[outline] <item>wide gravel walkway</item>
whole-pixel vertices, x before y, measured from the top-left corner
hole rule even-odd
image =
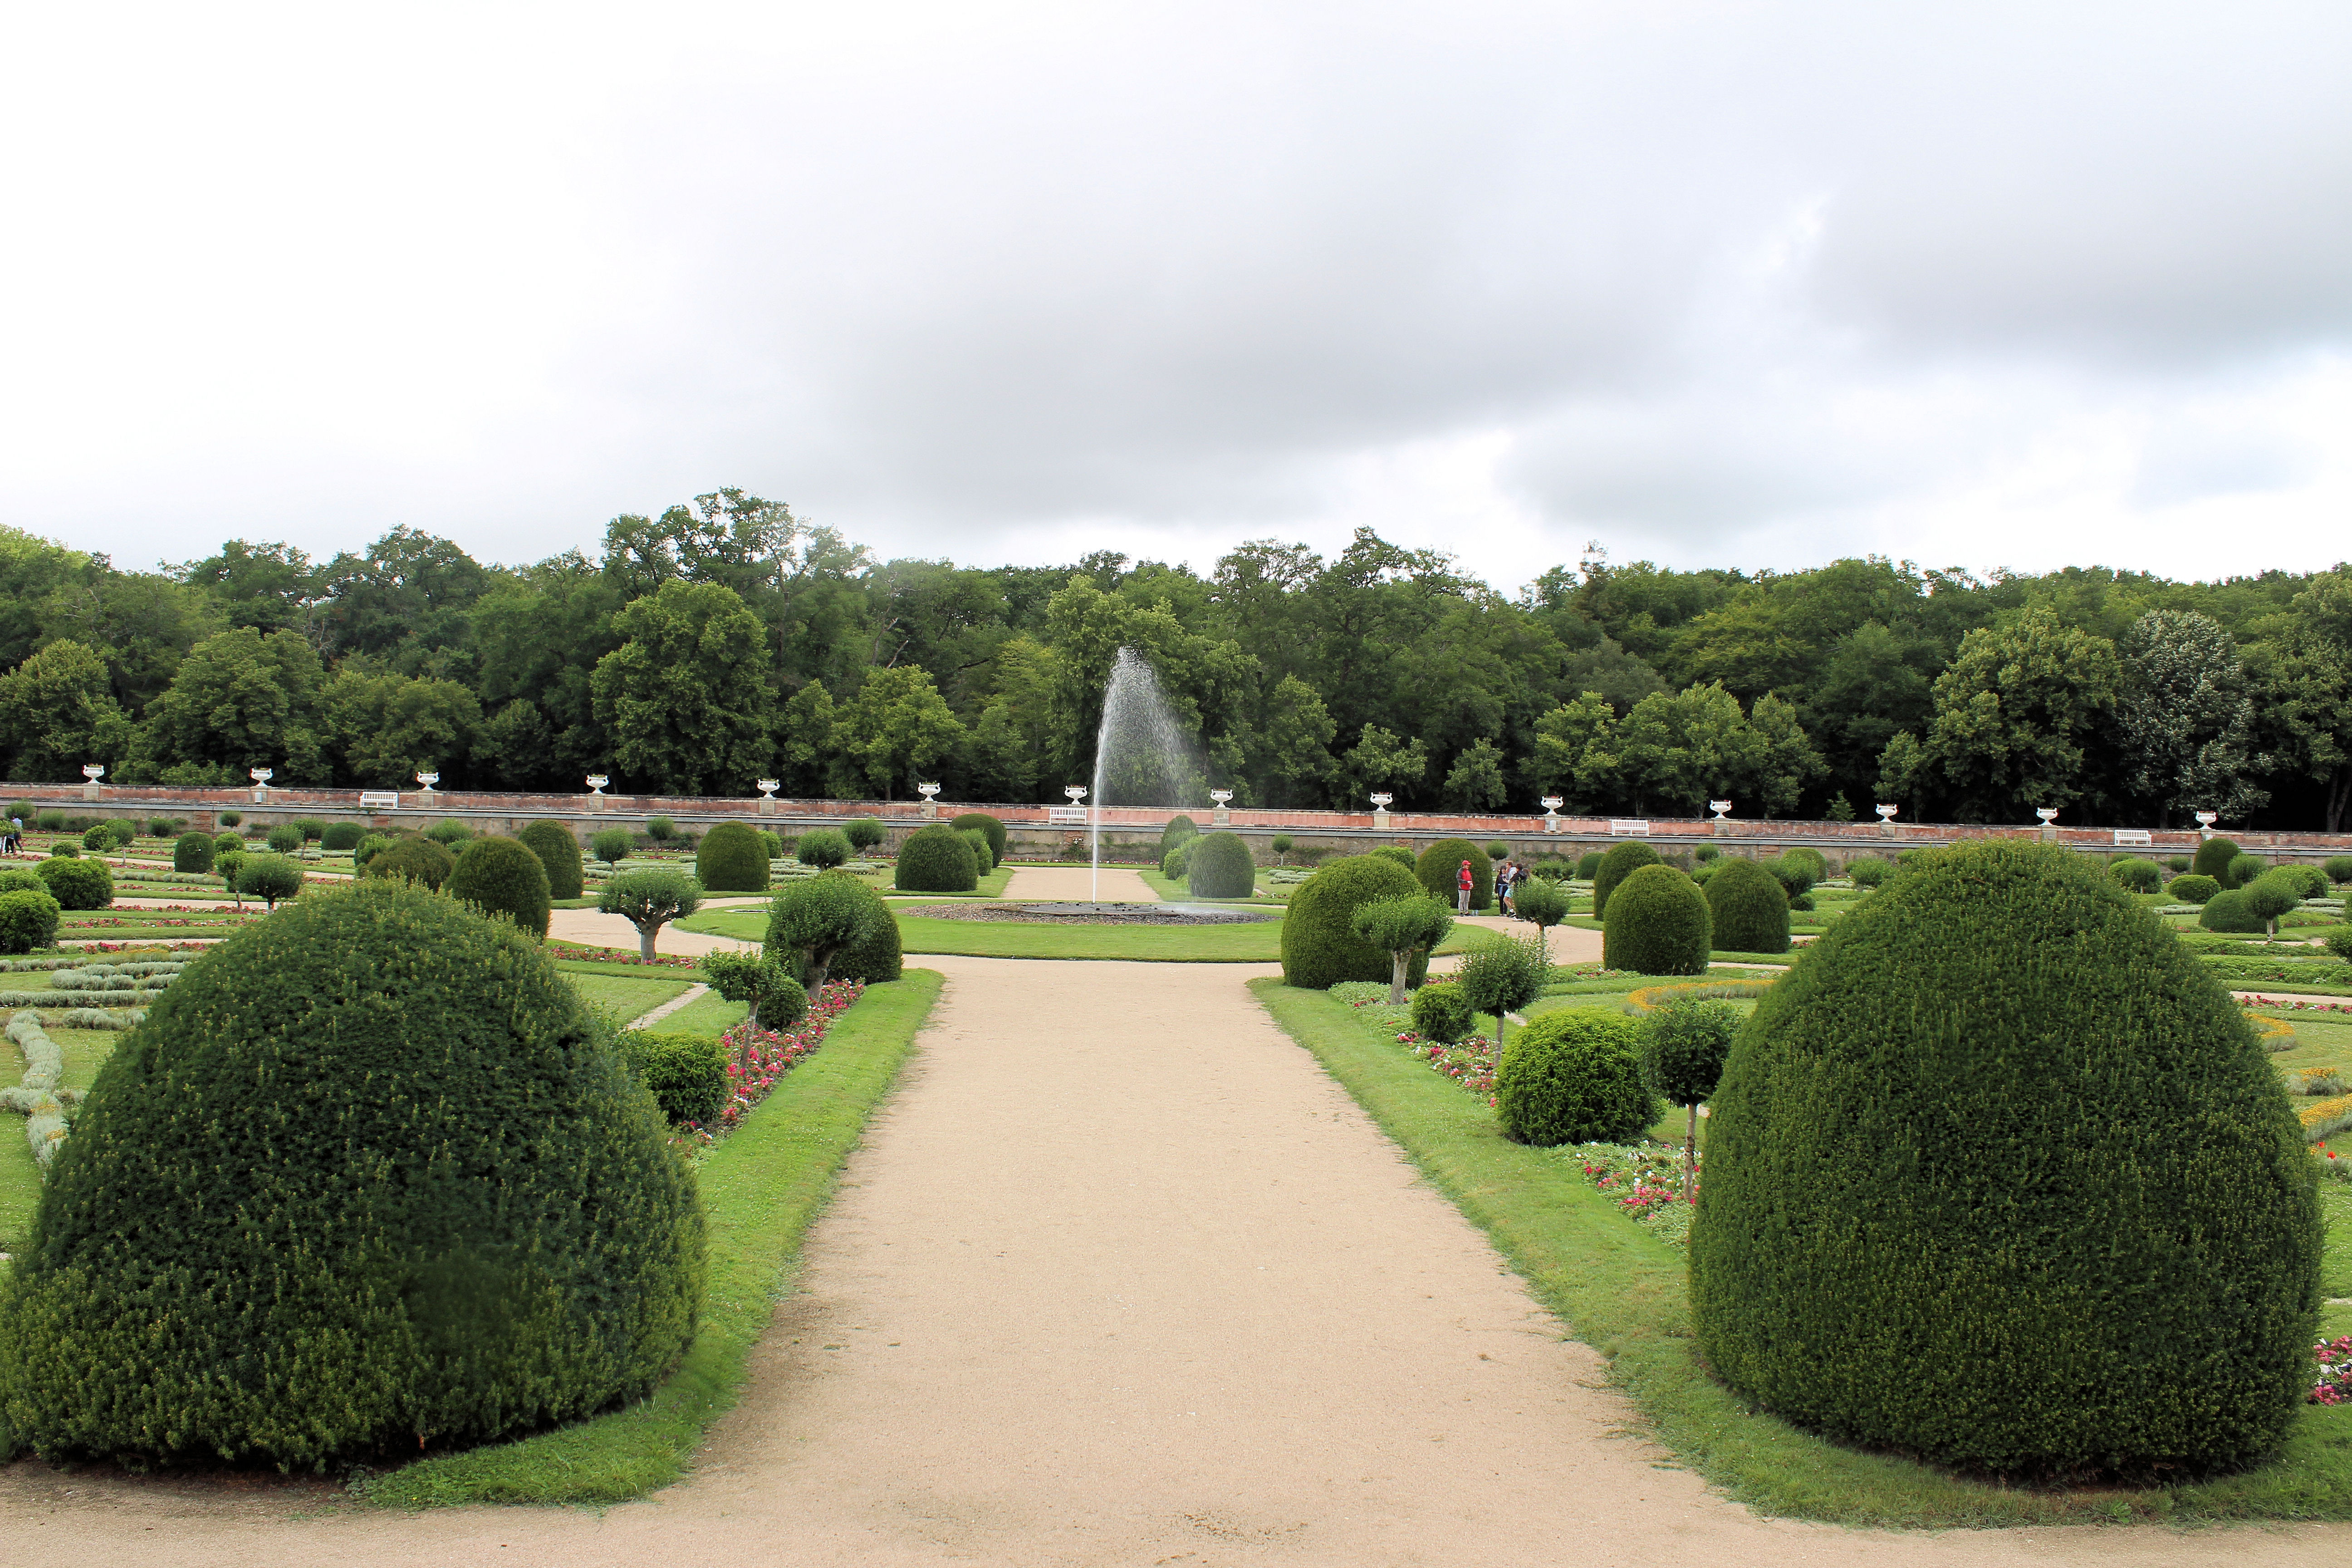
[[[2352,1560],[2352,1531],[2053,1531],[1898,1537],[1751,1519],[1634,1436],[1592,1351],[1566,1340],[1475,1229],[1430,1189],[1308,1055],[1275,1029],[1242,986],[1249,966],[936,959],[950,980],[933,1028],[810,1241],[804,1274],[755,1358],[750,1384],[689,1480],[648,1501],[604,1510],[468,1510],[404,1517],[351,1511],[305,1518],[284,1494],[60,1478],[35,1464],[0,1471],[0,1535],[11,1562],[226,1565],[556,1563],[1306,1565],[1754,1563],[2339,1563]]]

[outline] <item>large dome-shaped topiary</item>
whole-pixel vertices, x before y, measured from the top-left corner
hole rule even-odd
[[[1636,868],[1612,893],[1603,924],[1603,967],[1644,974],[1675,975],[1704,974],[1708,967],[1712,945],[1712,921],[1706,894],[1688,875],[1664,864]]]
[[[2202,840],[2195,853],[2190,868],[2195,874],[2213,877],[2226,889],[2232,886],[2228,875],[2229,865],[2243,852],[2237,844],[2225,837],[2217,837]]]
[[[1497,1117],[1507,1138],[1541,1146],[1590,1142],[1627,1142],[1638,1139],[1659,1117],[1664,1107],[1640,1076],[1638,1027],[1622,1011],[1579,1006],[1538,1016],[1511,1037],[1497,1066],[1495,1089]]]
[[[977,858],[971,845],[949,826],[936,824],[915,832],[899,847],[893,885],[901,891],[968,892],[976,889],[979,874]]]
[[[1722,860],[1705,886],[1705,897],[1712,916],[1713,945],[1734,952],[1782,953],[1790,949],[1790,902],[1780,879],[1752,860],[1734,858]]]
[[[1247,898],[1255,889],[1255,864],[1247,845],[1236,833],[1218,830],[1191,842],[1185,869],[1189,893],[1195,898],[1216,899]]]
[[[517,929],[543,939],[551,921],[550,883],[541,857],[519,840],[500,836],[482,836],[467,842],[445,886],[448,894],[488,915],[510,919]]]
[[[540,858],[547,877],[551,899],[568,900],[582,898],[584,885],[582,847],[572,831],[557,821],[544,819],[530,824],[516,837]]]
[[[429,889],[439,890],[454,868],[455,858],[437,842],[419,836],[404,837],[366,860],[362,874],[369,879],[420,883]]]
[[[1593,873],[1593,917],[1605,920],[1606,905],[1615,888],[1635,870],[1643,867],[1663,863],[1658,854],[1646,844],[1638,840],[1630,840],[1614,846],[1601,857]]]
[[[666,1145],[660,1113],[595,1032],[577,995],[534,943],[422,889],[371,881],[301,900],[189,965],[102,1068],[54,1166],[0,1310],[0,1406],[16,1439],[46,1455],[319,1465],[500,1439],[643,1395],[692,1340],[703,1285],[703,1223],[690,1173]]]
[[[2284,1440],[2305,1392],[2318,1294],[2320,1237],[2310,1162],[2278,1077],[2226,992],[2161,924],[2088,862],[2062,849],[2011,841],[1966,844],[1916,863],[1835,926],[1764,996],[1736,1042],[1716,1096],[1690,1259],[1696,1331],[1707,1365],[1743,1396],[1788,1418],[1865,1444],[1997,1472],[2186,1475],[2256,1459]]]
[[[1006,826],[1002,820],[987,813],[971,812],[959,815],[949,825],[958,831],[975,829],[986,836],[992,866],[1003,863],[1008,842]]]
[[[696,851],[697,878],[708,892],[763,892],[770,887],[770,859],[764,844],[754,828],[737,821],[715,825],[702,838]]]
[[[183,873],[209,874],[213,869],[216,851],[211,836],[202,831],[190,831],[180,836],[175,842],[173,853],[173,870]]]
[[[1492,902],[1493,866],[1484,849],[1464,838],[1443,839],[1423,849],[1414,863],[1414,874],[1421,886],[1452,910],[1457,906],[1458,880],[1461,863],[1469,861],[1474,880],[1469,908],[1475,911],[1487,909]]]
[[[1391,981],[1392,971],[1391,955],[1355,937],[1349,925],[1356,906],[1378,899],[1422,895],[1422,886],[1411,871],[1389,859],[1365,854],[1326,862],[1289,899],[1281,931],[1281,956],[1286,984],[1321,990],[1344,981]],[[1407,984],[1417,985],[1426,974],[1427,953],[1418,953],[1410,965]]]

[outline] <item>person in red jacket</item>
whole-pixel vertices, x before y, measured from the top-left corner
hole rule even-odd
[[[1465,858],[1460,864],[1457,879],[1457,912],[1465,915],[1470,912],[1472,895],[1475,889],[1475,879],[1471,862]]]

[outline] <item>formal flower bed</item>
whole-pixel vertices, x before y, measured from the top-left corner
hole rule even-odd
[[[2352,1402],[2352,1336],[2344,1336],[2331,1342],[2322,1341],[2314,1347],[2319,1370],[2309,1397],[2312,1403],[2332,1405]]]
[[[1683,1152],[1679,1147],[1646,1142],[1635,1145],[1595,1143],[1562,1147],[1558,1152],[1562,1159],[1575,1162],[1585,1178],[1616,1203],[1621,1211],[1673,1246],[1686,1247],[1694,1206],[1699,1195],[1703,1154],[1692,1171],[1688,1197],[1683,1192]]]
[[[551,946],[549,955],[568,963],[586,963],[631,967],[665,967],[691,969],[698,965],[698,960],[690,956],[660,954],[649,960],[635,952],[609,948],[594,947],[570,948]]]
[[[828,983],[812,1001],[808,1013],[791,1031],[771,1031],[741,1023],[720,1037],[727,1052],[728,1095],[712,1127],[688,1122],[680,1131],[696,1144],[706,1148],[734,1129],[751,1109],[766,1098],[791,1069],[819,1048],[831,1026],[863,995],[865,981]]]

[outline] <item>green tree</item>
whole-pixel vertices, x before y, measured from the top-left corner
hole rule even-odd
[[[240,783],[249,766],[271,766],[279,785],[324,783],[327,766],[320,706],[324,674],[318,654],[291,630],[263,634],[250,627],[240,627],[208,637],[190,649],[165,692],[152,706],[134,750],[147,765],[159,767],[175,763],[216,764]]]
[[[1616,799],[1620,763],[1615,750],[1617,714],[1600,691],[1584,690],[1575,701],[1559,705],[1535,721],[1531,752],[1524,767],[1528,784],[1538,796],[1557,795],[1564,798],[1571,814],[1586,811]]]
[[[391,673],[365,675],[345,666],[327,683],[322,696],[323,723],[342,782],[362,787],[406,787],[418,771],[440,772],[446,784],[464,779],[470,742],[481,724],[481,709],[471,689],[454,680],[411,678]]]
[[[1373,792],[1389,793],[1408,803],[1426,777],[1430,762],[1426,746],[1418,736],[1408,742],[1395,733],[1368,721],[1362,728],[1358,743],[1348,752],[1341,764],[1349,791],[1348,808],[1360,810],[1367,796]]]
[[[94,762],[114,766],[130,748],[132,726],[111,695],[106,665],[96,652],[77,642],[63,640],[48,644],[0,679],[0,760],[5,760],[11,778],[31,782],[68,782],[80,779],[82,763]]]
[[[1389,1004],[1402,1006],[1406,1001],[1408,973],[1415,955],[1430,953],[1452,931],[1454,917],[1445,905],[1423,893],[1375,900],[1356,906],[1349,915],[1350,930],[1358,940],[1390,955],[1392,964]]]
[[[1759,806],[1765,818],[1794,813],[1805,786],[1827,772],[1826,764],[1798,720],[1797,709],[1771,692],[1756,699],[1748,717],[1748,739],[1744,750],[1748,760],[1747,773],[1733,786]]]
[[[2024,821],[2036,806],[2066,806],[2087,798],[2091,789],[2088,759],[2114,712],[2122,676],[2115,645],[2107,639],[2065,625],[2049,609],[2031,608],[1994,627],[1974,629],[1963,639],[1954,661],[1935,681],[1934,714],[1925,744],[1941,791],[1950,799],[1956,821]]]
[[[1444,791],[1444,802],[1454,810],[1471,813],[1491,811],[1504,804],[1507,794],[1503,776],[1503,752],[1491,742],[1482,737],[1460,752],[1447,774]]]
[[[832,737],[835,794],[842,798],[878,797],[891,801],[953,748],[963,731],[927,671],[910,665],[870,669],[856,696],[837,710]]]
[[[2342,567],[2315,576],[2277,620],[2274,635],[2255,650],[2256,673],[2263,696],[2261,708],[2268,747],[2292,773],[2317,786],[2326,831],[2341,832],[2352,802],[2352,569]]]
[[[2210,808],[2232,820],[2242,820],[2270,798],[2250,777],[2267,769],[2271,759],[2254,754],[2251,742],[2256,717],[2235,641],[2216,621],[2192,611],[2152,610],[2141,616],[2117,647],[2123,670],[2115,721],[2129,766],[2124,783],[2131,794],[2153,805],[2159,826],[2169,826],[2174,814]]]
[[[746,794],[768,756],[767,717],[773,695],[765,667],[763,629],[731,588],[671,580],[653,595],[629,604],[614,620],[622,645],[598,661],[592,680],[596,716],[612,735],[614,764],[641,787],[668,795]]]
[[[700,886],[685,873],[664,867],[625,872],[611,877],[599,896],[599,912],[623,915],[639,931],[641,941],[641,958],[649,963],[655,959],[656,936],[663,925],[691,914],[699,907]]]

